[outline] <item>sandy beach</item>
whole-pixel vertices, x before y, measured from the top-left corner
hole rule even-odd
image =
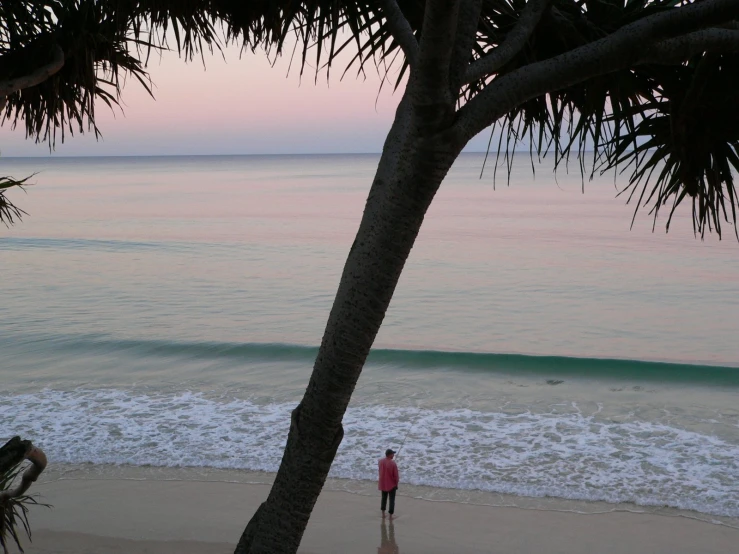
[[[299,551],[304,554],[354,553],[403,554],[459,553],[464,554],[500,552],[584,554],[589,553],[732,553],[739,542],[739,529],[681,517],[619,511],[599,514],[586,514],[427,501],[399,495],[396,519],[382,523],[375,497],[335,491],[324,491],[318,502]],[[110,553],[161,554],[180,553],[225,554],[231,552],[246,522],[268,492],[268,485],[214,482],[170,481],[114,479],[63,479],[38,483],[34,488],[44,502],[53,503],[54,509],[35,508],[32,512],[33,542],[25,550],[30,554],[105,554]]]

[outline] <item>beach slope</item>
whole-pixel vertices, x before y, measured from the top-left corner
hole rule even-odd
[[[508,553],[627,554],[648,552],[659,554],[729,553],[739,544],[739,529],[691,519],[644,513],[616,512],[588,514],[424,501],[398,495],[397,519],[392,522],[380,519],[377,497],[324,490],[315,509],[299,552],[306,554],[351,553],[364,554]],[[28,554],[103,554],[123,552],[130,554],[226,554],[232,551],[245,524],[269,491],[267,485],[210,482],[109,479],[71,479],[39,483],[34,489],[43,496],[39,500],[55,505],[53,509],[34,508],[31,514],[34,542],[25,549]]]

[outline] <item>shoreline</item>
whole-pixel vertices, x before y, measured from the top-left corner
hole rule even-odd
[[[726,516],[663,505],[645,505],[632,502],[610,502],[603,500],[575,499],[553,496],[531,496],[474,489],[457,489],[402,483],[400,496],[426,502],[443,503],[485,507],[511,508],[547,512],[562,512],[586,515],[593,515],[617,512],[658,515],[668,517],[679,517],[739,529],[739,517]],[[54,481],[89,481],[102,480],[219,483],[238,485],[271,486],[276,474],[267,471],[202,467],[175,467],[96,464],[85,463],[81,464],[57,464],[41,476],[38,484]],[[329,477],[324,486],[324,491],[337,492],[375,498],[377,488],[376,481]]]
[[[558,552],[576,554],[603,552],[618,554],[648,551],[658,553],[721,553],[731,551],[739,540],[739,527],[699,520],[687,515],[618,510],[588,513],[514,506],[496,506],[412,498],[401,486],[397,503],[398,518],[384,523],[379,516],[379,496],[327,488],[320,496],[301,544],[300,554],[367,553],[439,554],[443,553],[476,554],[490,551],[493,544],[499,552]],[[54,509],[32,508],[30,516],[34,542],[21,541],[28,554],[103,554],[107,552],[209,554],[232,552],[246,523],[269,492],[269,483],[241,483],[230,481],[143,478],[144,472],[93,477],[64,477],[54,470],[31,489],[31,493],[41,495],[40,501],[54,504]]]

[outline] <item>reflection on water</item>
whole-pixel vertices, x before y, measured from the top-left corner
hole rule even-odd
[[[389,528],[384,518],[381,523],[381,543],[377,550],[377,554],[399,554],[399,549],[395,539],[394,525],[391,519],[389,523]]]

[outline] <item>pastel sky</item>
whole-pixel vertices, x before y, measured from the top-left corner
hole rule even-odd
[[[335,153],[380,152],[401,92],[393,93],[392,86],[386,86],[378,96],[380,79],[376,72],[368,72],[366,79],[357,78],[354,70],[340,81],[341,72],[338,67],[328,83],[323,73],[315,83],[313,68],[307,68],[302,80],[295,64],[288,74],[289,61],[287,57],[279,58],[273,68],[263,52],[239,54],[238,48],[229,48],[221,55],[207,56],[205,69],[200,59],[187,64],[172,52],[151,60],[148,68],[155,85],[154,101],[137,82],[130,81],[125,88],[123,112],[112,113],[104,104],[99,103],[97,120],[104,137],[97,142],[92,134],[71,137],[57,145],[53,155],[72,156],[230,154]],[[0,151],[3,156],[49,156],[48,145],[26,140],[20,127],[13,132],[7,124],[0,129]],[[487,137],[476,137],[467,150],[484,151]]]

